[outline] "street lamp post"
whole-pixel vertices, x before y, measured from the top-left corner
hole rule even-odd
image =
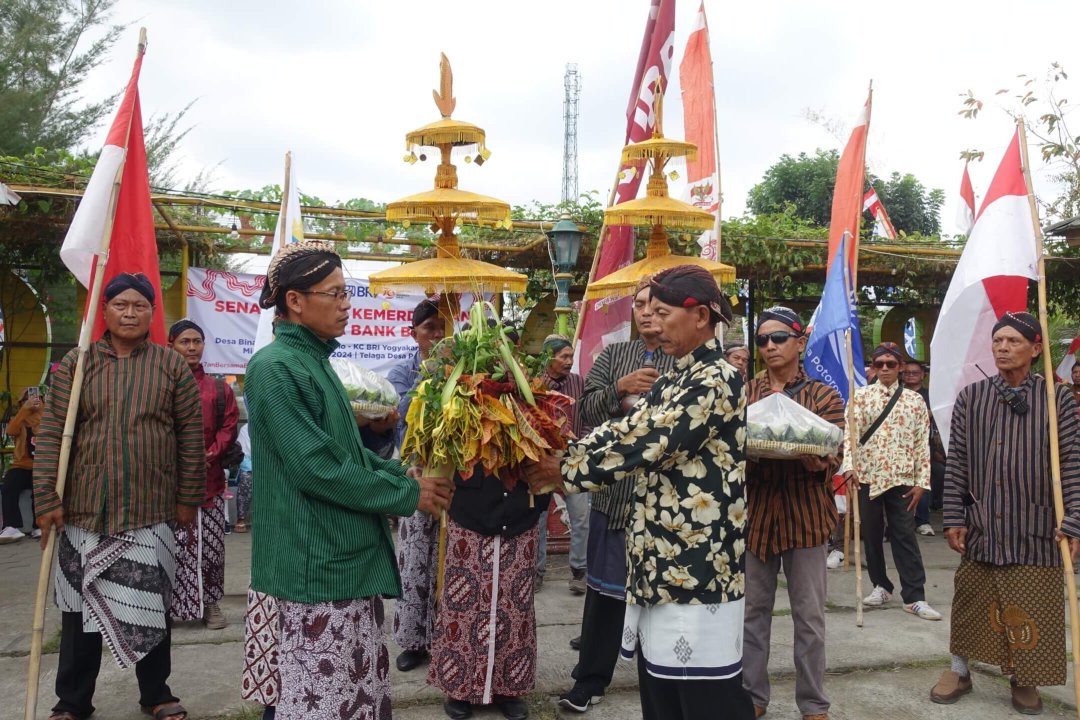
[[[569,338],[569,315],[571,311],[571,305],[569,297],[570,287],[580,251],[583,233],[571,219],[569,213],[563,213],[561,218],[547,235],[549,254],[556,273],[555,278],[557,297],[555,309],[557,320],[557,333]]]

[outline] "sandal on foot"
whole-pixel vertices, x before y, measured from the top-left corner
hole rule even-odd
[[[179,702],[171,702],[156,706],[156,709],[146,706],[142,706],[143,713],[151,716],[155,720],[187,720],[188,712]]]

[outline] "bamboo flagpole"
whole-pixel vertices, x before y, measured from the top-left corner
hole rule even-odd
[[[852,518],[854,529],[854,559],[856,605],[856,627],[863,627],[862,567],[861,562],[861,523],[859,507],[859,482],[857,472],[858,439],[859,435],[856,431],[856,416],[854,410],[854,391],[855,393],[852,335],[850,328],[845,333],[845,340],[847,363],[847,374],[849,395],[846,410],[845,431],[847,435],[851,466],[854,474],[854,482],[849,484],[846,493],[848,504],[848,513]],[[849,270],[850,266],[845,257],[843,264],[845,285],[845,293],[849,301],[854,296],[854,287]]]
[[[1025,123],[1020,118],[1017,122],[1019,132],[1022,167],[1030,209],[1038,260],[1038,293],[1039,315],[1044,349],[1042,353],[1047,400],[1051,476],[1056,523],[1060,529],[1064,516],[1064,508],[1060,457],[1057,391],[1049,348],[1050,338],[1048,324],[1045,259],[1045,248],[1031,179]],[[1063,562],[1064,580],[1068,594],[1073,662],[1074,695],[1078,718],[1080,718],[1080,668],[1076,661],[1076,654],[1080,649],[1080,611],[1068,539],[1063,536],[1059,543]]]
[[[107,214],[99,250],[96,256],[92,286],[88,296],[80,333],[77,358],[64,426],[57,470],[55,493],[62,501],[64,494],[77,411],[80,401],[85,370],[85,360],[89,347],[97,309],[100,303],[114,220],[125,164],[121,161],[115,174],[110,194]],[[35,720],[39,685],[44,628],[45,605],[56,547],[57,530],[54,524],[49,531],[39,570],[32,625],[31,644],[25,705],[25,720]],[[146,29],[140,28],[138,55],[144,55],[147,46]],[[124,149],[126,155],[132,117],[129,117]]]

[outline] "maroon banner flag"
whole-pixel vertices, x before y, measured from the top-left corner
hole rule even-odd
[[[674,20],[675,0],[652,0],[632,87],[627,112],[627,126],[624,144],[642,141],[651,136],[655,124],[654,93],[666,91],[674,52]],[[585,375],[604,346],[613,342],[629,340],[631,327],[632,297],[586,300],[582,307],[578,347],[575,366],[578,373]],[[632,226],[613,226],[607,228],[606,236],[601,238],[598,247],[600,257],[593,280],[599,279],[632,263],[634,259],[634,234]],[[644,164],[632,169],[623,167],[616,192],[615,205],[636,198],[644,169]]]

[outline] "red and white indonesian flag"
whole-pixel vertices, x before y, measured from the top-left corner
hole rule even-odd
[[[707,212],[718,214],[720,210],[720,188],[716,131],[715,91],[707,21],[703,1],[699,8],[694,29],[689,36],[680,69],[680,81],[684,118],[685,140],[698,146],[697,160],[687,163],[687,180],[686,201]],[[703,233],[698,241],[702,248],[701,258],[718,261],[718,246],[716,228]]]
[[[659,81],[661,93],[666,90],[674,51],[674,14],[675,0],[651,0],[649,15],[634,77],[627,113],[627,127],[624,144],[642,141],[650,137],[655,125],[654,96]],[[580,319],[579,342],[576,350],[575,369],[582,376],[586,375],[603,348],[610,343],[629,340],[631,328],[632,297],[590,299],[583,303]],[[607,227],[607,236],[601,238],[601,253],[593,279],[600,279],[634,261],[634,229],[627,226]],[[642,178],[643,165],[632,170],[629,166],[622,168],[616,192],[616,204],[636,198]]]
[[[885,209],[875,190],[872,186],[864,195],[863,210],[870,213],[875,221],[874,235],[893,240],[897,240],[897,234]]]
[[[101,250],[104,235],[111,217],[112,227],[103,281],[106,285],[120,273],[143,273],[153,282],[156,298],[150,336],[152,341],[165,345],[166,336],[160,277],[138,87],[143,55],[140,51],[135,61],[132,74],[96,165],[60,250],[61,260],[84,287],[91,288],[95,268],[95,259]],[[105,331],[104,315],[95,308],[87,308],[86,318],[94,317],[93,340],[99,339]],[[112,190],[119,177],[120,184],[114,208],[112,204]]]
[[[967,162],[965,162],[962,178],[956,220],[957,229],[960,234],[969,235],[973,226],[975,214],[975,199]]]
[[[1014,136],[996,173],[977,216],[944,300],[931,344],[932,364],[930,387],[931,408],[947,448],[953,404],[961,389],[983,377],[976,365],[991,376],[996,372],[991,343],[992,327],[1005,312],[1026,310],[1028,281],[1038,279],[1036,242],[1022,165],[1018,131]]]
[[[845,234],[849,234],[851,239],[846,246],[849,257],[849,266],[854,274],[855,264],[858,253],[859,230],[862,218],[866,143],[871,111],[871,98],[868,97],[842,154],[839,160],[833,195],[829,234],[828,257],[833,258]]]
[[[1071,343],[1064,357],[1056,370],[1056,374],[1060,380],[1067,383],[1071,383],[1071,375],[1072,369],[1077,361],[1076,356],[1080,349],[1080,336],[1077,336]]]
[[[291,154],[287,153],[290,158],[288,164],[287,193],[283,196],[277,222],[274,233],[270,258],[274,257],[283,244],[290,244],[304,241],[302,213]],[[275,313],[272,309],[260,313],[258,327],[255,340],[254,352],[273,341],[273,320]]]

